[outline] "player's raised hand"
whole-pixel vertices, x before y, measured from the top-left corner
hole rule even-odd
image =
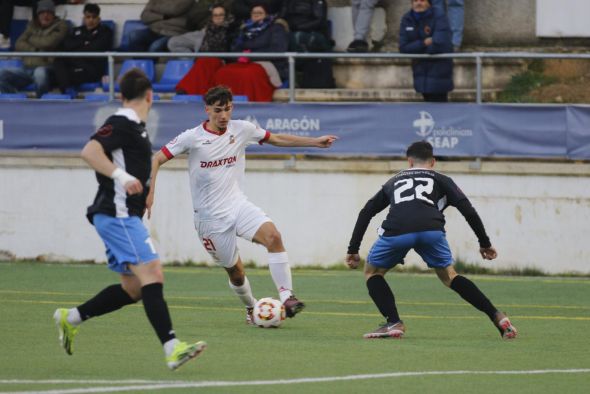
[[[347,254],[345,260],[345,261],[349,268],[354,269],[358,268],[360,262],[360,258],[359,254]]]
[[[483,258],[487,260],[492,260],[496,258],[497,256],[497,252],[494,247],[490,246],[491,247],[484,248],[480,248],[480,253]]]
[[[323,148],[327,148],[331,146],[333,143],[335,141],[339,138],[333,135],[326,135],[317,138],[317,147]]]

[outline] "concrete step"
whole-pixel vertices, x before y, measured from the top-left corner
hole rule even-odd
[[[365,59],[341,58],[334,61],[333,70],[337,88],[354,89],[366,89],[370,88],[379,89],[412,89],[413,81],[411,65],[411,59]],[[517,59],[491,59],[482,61],[482,88],[495,90],[504,88],[513,75],[520,73],[526,69],[526,61]],[[454,81],[456,89],[476,89],[476,72],[475,59],[454,59]]]
[[[417,93],[412,89],[383,89],[375,88],[345,89],[338,88],[334,89],[295,89],[295,100],[303,102],[419,102],[423,101],[422,95]],[[449,94],[450,101],[457,102],[476,102],[476,91],[473,89],[457,89]],[[497,95],[502,89],[484,89],[482,93],[482,100],[488,102],[496,100]],[[277,89],[273,96],[273,100],[277,102],[287,102],[289,99],[289,89]]]

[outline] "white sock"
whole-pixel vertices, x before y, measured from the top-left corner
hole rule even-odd
[[[292,280],[290,267],[288,261],[288,257],[287,252],[281,252],[279,253],[269,253],[268,256],[269,268],[272,278],[279,293],[280,301],[283,302],[289,298],[292,294]]]
[[[252,307],[256,304],[256,300],[253,296],[250,284],[248,279],[245,275],[244,282],[242,286],[236,286],[229,282],[229,286],[240,299],[246,307]]]
[[[171,355],[173,351],[175,346],[179,341],[177,338],[172,338],[174,339],[169,340],[163,344],[164,351],[166,356],[167,357]]]
[[[71,324],[75,326],[77,326],[81,324],[82,323],[82,319],[80,314],[77,308],[72,308],[68,310],[68,314],[66,320]]]

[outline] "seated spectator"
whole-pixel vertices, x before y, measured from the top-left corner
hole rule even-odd
[[[95,4],[89,3],[85,5],[83,13],[83,25],[74,29],[66,38],[63,45],[64,51],[79,52],[102,52],[111,50],[113,39],[113,33],[111,29],[101,23],[100,12],[100,7]],[[54,66],[57,85],[62,93],[65,93],[67,89],[83,83],[92,82],[99,82],[101,78],[105,73],[107,64],[106,58],[88,58],[84,57],[66,58],[61,57],[55,59]]]
[[[235,19],[237,24],[239,25],[243,24],[246,20],[250,18],[252,8],[256,5],[263,5],[267,11],[268,14],[272,15],[276,15],[281,11],[283,4],[284,0],[233,0],[231,8],[231,12]]]
[[[346,52],[367,52],[369,48],[367,40],[375,7],[380,0],[351,0],[352,23],[353,27],[353,40],[349,45]]]
[[[412,0],[412,9],[402,17],[400,28],[400,38],[399,49],[401,53],[426,54],[449,53],[454,52],[451,40],[451,34],[448,21],[443,9],[436,7],[432,7],[429,0]],[[452,59],[448,59],[413,59],[412,65],[415,90],[423,95],[425,101],[438,102],[448,102],[448,92],[453,90],[453,64]]]
[[[0,0],[0,49],[5,49],[10,48],[10,30],[15,6],[25,6],[34,8],[32,14],[36,16],[36,11],[38,0]],[[55,0],[53,4],[79,4],[84,2],[84,0]]]
[[[225,64],[220,58],[208,58],[198,59],[192,69],[177,85],[177,90],[190,94],[205,94],[208,89],[216,85],[225,85],[231,88],[235,94],[248,96],[250,101],[272,101],[274,90],[282,84],[282,80],[288,77],[288,64],[286,59],[274,59],[270,61],[255,61],[251,58],[243,57],[237,63]],[[240,30],[239,35],[232,45],[232,51],[251,52],[286,52],[288,48],[288,29],[286,21],[275,18],[267,13],[265,4],[253,6],[251,13],[251,18],[246,21]]]
[[[327,5],[326,0],[284,0],[283,7],[279,15],[288,22],[290,31],[289,35],[290,39],[290,49],[299,52],[323,52],[330,51],[334,45],[330,41],[330,36],[327,18]]]
[[[227,10],[222,4],[212,6],[209,20],[205,28],[201,30],[190,32],[170,38],[168,42],[168,49],[172,52],[228,52],[231,41],[231,29],[233,18],[227,14]]]
[[[289,43],[288,24],[282,19],[276,18],[270,14],[264,4],[252,6],[250,19],[247,19],[240,29],[239,35],[233,43],[231,47],[232,52],[287,52]],[[288,78],[288,60],[284,59],[274,59],[270,61],[275,67],[282,81]],[[244,58],[243,62],[246,63],[253,59]]]
[[[219,5],[223,6],[226,11],[226,16],[229,15],[232,6],[233,0],[198,0],[191,8],[187,16],[187,28],[189,32],[197,31],[204,29],[211,19],[211,13],[213,8]],[[240,1],[242,0],[235,0]]]
[[[40,0],[37,6],[37,14],[28,24],[26,29],[16,42],[15,51],[24,52],[54,51],[58,49],[67,34],[68,26],[66,22],[55,15],[55,4],[50,0]],[[0,93],[13,93],[23,89],[35,82],[37,98],[49,91],[54,77],[52,64],[54,58],[42,57],[25,57],[23,61],[26,69],[6,69],[0,70]]]
[[[148,26],[148,29],[141,29],[131,32],[129,36],[129,51],[134,52],[163,52],[167,50],[167,43],[170,37],[176,36],[187,32],[188,14],[192,7],[196,4],[194,0],[149,0],[141,14],[141,21]]]

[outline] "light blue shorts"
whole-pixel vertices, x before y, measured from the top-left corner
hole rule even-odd
[[[370,250],[367,260],[373,266],[381,268],[391,268],[398,264],[403,264],[404,258],[410,249],[414,249],[422,258],[430,268],[443,268],[452,264],[453,260],[449,245],[446,239],[446,234],[442,231],[426,231],[404,234],[397,236],[379,237]]]
[[[123,274],[131,274],[128,265],[145,264],[159,259],[148,232],[146,228],[139,217],[133,216],[123,218],[119,218],[101,214],[95,214],[93,217],[93,223],[98,233],[102,239],[106,247],[106,253],[108,260],[108,265],[110,270]]]

